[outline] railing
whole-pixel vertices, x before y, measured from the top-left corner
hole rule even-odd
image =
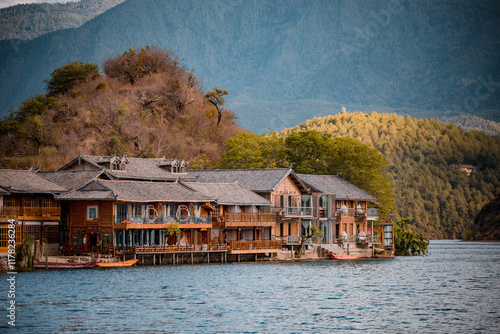
[[[137,253],[164,253],[187,252],[195,252],[218,251],[226,251],[226,245],[222,244],[214,244],[216,245],[208,244],[203,244],[201,245],[163,245],[141,246],[135,246],[134,250],[136,254]]]
[[[291,217],[295,217],[312,216],[313,212],[313,208],[311,207],[272,207],[272,212],[276,214],[278,216]]]
[[[269,213],[225,213],[224,218],[225,222],[275,222],[276,218],[275,214]]]
[[[209,214],[208,216],[182,216],[178,217],[158,216],[130,216],[126,217],[120,216],[115,216],[114,219],[115,224],[170,224],[176,222],[180,224],[208,224],[212,223],[212,218]]]
[[[360,240],[358,236],[356,235],[349,235],[345,237],[347,238],[338,237],[337,240],[337,242],[351,243],[355,243],[364,240]],[[371,235],[367,235],[365,238],[364,242],[373,243],[381,243],[381,239],[380,235],[375,235],[374,234],[373,239]]]
[[[43,217],[60,217],[61,210],[60,207],[0,207],[0,217],[15,217],[22,216]]]
[[[301,236],[284,236],[280,237],[276,237],[277,240],[281,240],[283,244],[300,244],[301,242]]]
[[[249,250],[270,249],[280,249],[282,246],[282,240],[248,240],[246,241],[230,241],[229,246],[231,250]]]
[[[379,215],[379,209],[373,208],[368,208],[367,211],[367,216],[372,217],[378,217]]]

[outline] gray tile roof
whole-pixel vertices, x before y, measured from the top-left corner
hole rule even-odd
[[[64,200],[94,200],[96,199],[141,202],[209,202],[214,200],[213,197],[204,195],[193,190],[177,182],[170,183],[162,182],[128,181],[118,181],[96,180],[97,185],[102,185],[106,190],[82,190],[89,187],[83,187],[77,190],[57,196],[57,199]]]
[[[91,164],[97,168],[104,169],[115,178],[125,179],[148,180],[163,180],[174,181],[180,179],[185,180],[194,179],[195,177],[189,173],[173,173],[163,168],[162,166],[166,166],[177,160],[173,159],[157,158],[137,158],[125,157],[127,163],[124,170],[113,170],[105,167],[104,165],[117,157],[107,156],[93,156],[80,154],[80,155],[59,169],[59,170],[63,170],[78,162],[79,159],[83,160]],[[186,163],[183,161],[179,161],[179,163]]]
[[[205,170],[194,170],[189,172],[197,177],[196,181],[206,183],[237,183],[246,188],[258,193],[269,193],[277,189],[278,186],[284,181],[286,177],[290,175],[294,178],[296,178],[295,172],[288,168],[280,168],[276,169],[227,169]]]
[[[303,180],[306,184],[317,191],[328,194],[335,194],[337,199],[349,199],[375,201],[375,197],[364,191],[338,176],[332,175],[317,175],[297,174],[299,178]]]
[[[29,170],[8,170],[2,169],[0,172],[0,187],[11,193],[60,193],[68,190],[65,188],[46,179],[39,175],[35,171]]]
[[[75,190],[80,188],[92,181],[98,179],[101,175],[101,177],[108,178],[105,171],[101,170],[61,170],[57,171],[43,172],[38,172],[38,174],[52,182],[57,184],[69,190]]]
[[[68,192],[62,193],[58,195],[55,195],[55,199],[60,200],[115,200],[115,197],[112,191],[83,191],[73,190]]]
[[[217,203],[225,205],[263,205],[267,206],[271,205],[271,202],[248,189],[236,183],[210,183],[188,182],[185,185],[204,195],[211,196],[216,198]]]

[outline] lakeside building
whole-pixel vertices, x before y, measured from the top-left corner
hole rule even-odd
[[[336,176],[297,175],[291,168],[234,170],[189,170],[185,160],[90,156],[80,154],[55,172],[45,172],[0,170],[0,180],[12,179],[17,188],[5,182],[0,184],[1,212],[8,212],[8,208],[31,205],[28,196],[35,196],[40,207],[57,208],[57,213],[47,219],[29,220],[18,215],[16,221],[22,226],[40,226],[39,230],[32,229],[36,239],[46,239],[61,247],[65,254],[99,253],[116,255],[161,254],[184,252],[192,252],[224,252],[224,256],[246,254],[272,256],[284,247],[292,248],[302,243],[302,238],[314,224],[322,233],[321,238],[305,242],[319,244],[355,243],[393,245],[392,226],[379,224],[375,198],[346,181]],[[21,229],[18,243],[30,231]],[[169,231],[173,225],[178,224],[175,232]],[[36,188],[29,188],[28,184],[37,184]],[[7,220],[4,214],[0,224]],[[12,191],[20,193],[13,197]],[[6,233],[0,237],[6,240]]]
[[[34,236],[35,240],[45,239],[50,247],[57,247],[59,243],[59,226],[61,215],[61,209],[58,202],[53,196],[67,190],[65,188],[44,178],[33,170],[0,170],[0,252],[8,252],[8,225],[10,220],[14,220],[17,224],[16,233],[16,242],[20,243],[23,238],[29,235]]]

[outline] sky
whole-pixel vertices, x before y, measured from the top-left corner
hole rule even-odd
[[[0,8],[2,8],[12,6],[19,4],[34,3],[59,3],[74,2],[79,0],[0,0]]]

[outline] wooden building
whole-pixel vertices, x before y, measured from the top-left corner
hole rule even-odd
[[[24,237],[30,235],[34,236],[35,240],[45,240],[48,244],[50,250],[57,252],[57,248],[59,244],[58,236],[61,211],[58,201],[55,200],[54,195],[67,191],[67,189],[44,178],[32,170],[0,170],[0,252],[6,252],[8,249],[8,227],[9,221],[15,221],[16,227],[16,242],[20,243]]]
[[[311,189],[313,206],[313,222],[323,233],[323,243],[333,243],[342,242],[346,243],[371,242],[372,234],[373,229],[374,242],[381,243],[382,236],[379,234],[378,211],[375,197],[360,189],[349,182],[337,176],[331,175],[315,175],[299,174],[298,177]],[[387,236],[392,235],[392,225],[388,224],[384,228]]]
[[[211,234],[212,224],[213,198],[194,191],[179,182],[151,182],[137,181],[95,180],[78,189],[55,196],[59,201],[70,201],[69,229],[70,241],[69,247],[75,249],[80,248],[83,253],[94,251],[103,252],[109,251],[115,254],[134,253],[135,246],[197,245],[208,244],[212,241]],[[169,236],[166,230],[177,223],[178,231]]]
[[[271,230],[271,238],[275,240],[281,240],[285,246],[300,244],[302,231],[312,218],[312,212],[313,210],[311,201],[303,201],[302,195],[309,194],[309,190],[304,184],[290,168],[283,168],[279,169],[267,169],[203,170],[190,171],[191,174],[197,177],[196,181],[206,183],[237,183],[246,188],[251,190],[271,202],[270,213],[275,215],[276,219],[275,228]]]
[[[272,203],[268,200],[248,189],[243,187],[236,183],[210,183],[188,182],[185,185],[205,195],[215,197],[213,217],[213,230],[217,236],[223,243],[228,245],[228,250],[229,254],[242,254],[275,253],[281,249],[282,245],[281,240],[276,240],[272,238],[272,233],[275,229],[276,221],[276,216],[270,209]]]

